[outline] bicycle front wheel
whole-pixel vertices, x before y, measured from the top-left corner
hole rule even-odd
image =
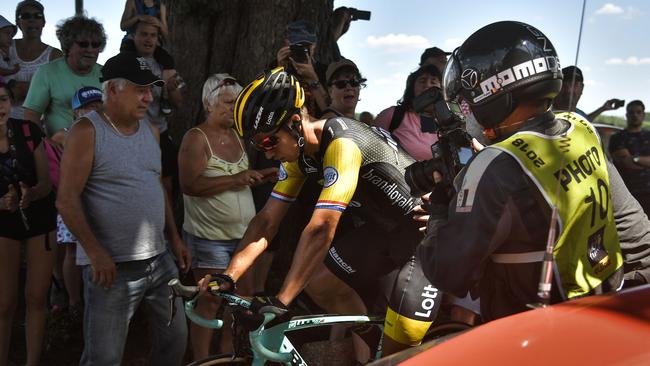
[[[186,366],[211,366],[209,365],[235,366],[250,365],[251,361],[249,359],[242,357],[235,357],[234,359],[232,355],[223,354],[221,355],[210,356],[204,359],[197,361],[193,362]]]

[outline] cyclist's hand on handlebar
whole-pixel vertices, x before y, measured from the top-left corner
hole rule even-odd
[[[230,293],[235,292],[236,284],[232,278],[228,275],[221,273],[215,273],[217,274],[207,275],[198,282],[199,289],[201,295],[205,293],[209,290]]]
[[[250,309],[243,310],[243,309],[235,311],[234,316],[238,324],[248,331],[252,331],[259,328],[262,324],[264,320],[263,313],[273,313],[278,317],[287,313],[288,311],[287,307],[275,297],[263,296],[265,297],[256,297],[252,299]]]

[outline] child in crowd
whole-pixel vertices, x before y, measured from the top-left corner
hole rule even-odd
[[[57,215],[57,243],[61,245],[65,248],[64,256],[59,256],[59,262],[57,266],[62,267],[63,280],[68,294],[69,302],[68,312],[72,321],[79,323],[82,321],[83,307],[81,296],[81,272],[80,267],[76,265],[76,248],[78,241],[68,229],[62,219],[60,215]],[[83,87],[74,94],[72,101],[72,107],[75,120],[92,111],[99,110],[102,106],[102,93],[100,89],[93,87]],[[53,182],[56,189],[59,182]]]
[[[17,27],[2,16],[0,16],[0,76],[6,77],[17,73],[20,69],[19,64],[10,58],[10,49],[13,37],[17,34]]]

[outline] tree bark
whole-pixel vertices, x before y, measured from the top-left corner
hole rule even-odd
[[[330,21],[333,10],[333,0],[239,0],[235,1],[217,0],[167,0],[169,19],[170,41],[167,47],[176,60],[176,68],[187,84],[184,90],[184,105],[171,116],[170,130],[175,141],[179,141],[185,131],[203,120],[203,108],[201,100],[202,85],[208,76],[214,73],[227,72],[237,78],[240,84],[244,86],[265,69],[276,56],[277,51],[284,45],[286,24],[294,20],[303,19],[313,22],[317,26],[318,38],[316,58],[325,63],[331,62],[334,56],[335,41],[331,32]]]

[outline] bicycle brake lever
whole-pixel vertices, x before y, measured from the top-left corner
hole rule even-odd
[[[169,319],[167,323],[167,327],[170,327],[176,314],[176,310],[175,301],[177,296],[173,288],[170,288],[170,295],[168,296],[169,302]]]

